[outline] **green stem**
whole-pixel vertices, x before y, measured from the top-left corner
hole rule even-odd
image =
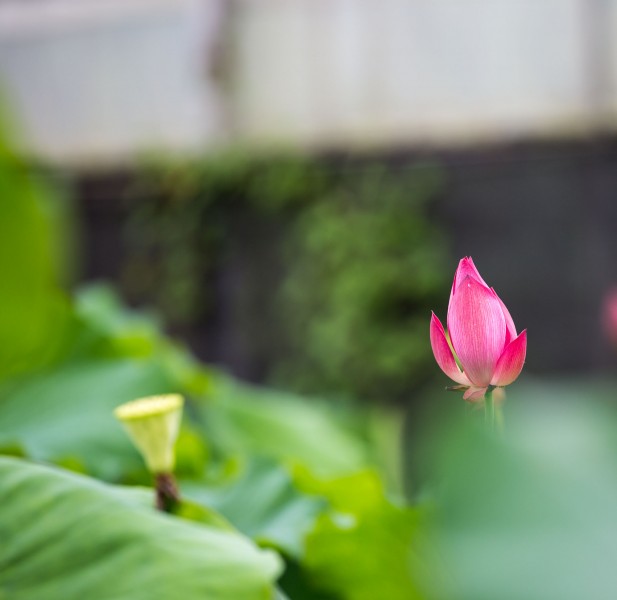
[[[485,417],[485,422],[488,428],[492,431],[494,431],[496,427],[496,422],[495,407],[493,399],[493,386],[489,386],[486,392],[484,397]]]
[[[495,411],[495,416],[496,428],[499,434],[503,435],[504,429],[504,420],[503,409],[501,404],[497,404],[494,409]]]

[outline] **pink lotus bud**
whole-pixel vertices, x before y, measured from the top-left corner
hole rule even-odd
[[[603,328],[606,335],[613,344],[617,346],[617,287],[615,287],[605,295],[603,303]]]
[[[499,387],[509,385],[519,376],[525,360],[527,336],[525,331],[518,335],[509,312],[494,290],[487,285],[478,272],[470,256],[461,260],[455,275],[449,302],[447,320],[448,336],[436,315],[432,313],[430,332],[431,344],[436,361],[445,374],[466,390],[463,398],[470,401],[483,399],[489,385]]]

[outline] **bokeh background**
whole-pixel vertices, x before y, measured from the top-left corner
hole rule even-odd
[[[91,486],[65,469],[118,485],[151,485],[151,477],[111,413],[122,402],[154,393],[181,392],[188,398],[178,449],[177,474],[185,497],[227,518],[242,535],[278,552],[287,569],[277,585],[293,600],[495,600],[603,600],[616,598],[614,525],[617,521],[616,301],[607,313],[604,300],[617,283],[617,0],[0,0],[0,461],[2,506],[0,527],[0,589],[29,598],[68,598],[67,584],[110,598],[131,594],[142,577],[156,590],[173,582],[200,590],[221,578],[221,599],[235,600],[248,568],[234,545],[223,556],[230,570],[220,569],[219,550],[181,554],[149,525],[131,541],[132,564],[110,579],[104,567],[130,544],[109,534],[153,515],[146,509],[120,522],[101,500],[96,523],[74,484]],[[433,360],[429,342],[430,310],[444,318],[454,269],[469,254],[530,338],[523,375],[508,389],[504,438],[478,429],[483,413],[443,389],[448,382]],[[281,571],[270,568],[263,581],[270,591]],[[153,544],[172,553],[152,561]]]
[[[115,0],[78,2],[73,0],[0,1],[0,72],[4,115],[18,150],[32,168],[52,179],[65,204],[65,271],[70,287],[97,280],[111,281],[131,305],[154,308],[173,335],[186,341],[199,357],[247,380],[310,393],[378,402],[409,402],[418,388],[440,377],[427,344],[429,310],[444,316],[452,274],[459,258],[469,254],[507,303],[519,328],[528,328],[530,341],[526,375],[602,374],[614,369],[615,355],[602,328],[601,310],[603,295],[617,280],[615,115],[617,110],[617,2],[606,0],[493,1],[399,0],[360,3],[347,0]]]

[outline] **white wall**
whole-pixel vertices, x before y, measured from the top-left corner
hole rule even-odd
[[[235,30],[234,90],[237,101],[234,114],[242,134],[256,138],[276,138],[303,141],[416,142],[424,140],[472,139],[539,132],[575,130],[585,126],[588,110],[583,4],[588,0],[282,0],[239,0]]]
[[[529,135],[558,135],[585,132],[594,127],[613,127],[617,105],[617,0],[28,0],[0,1],[0,75],[22,119],[30,148],[41,155],[67,161],[110,160],[155,148],[190,150],[212,147],[229,140],[262,144],[283,143],[304,146],[441,143],[471,142]],[[210,77],[207,64],[217,60],[217,43],[224,34],[226,52],[221,77]]]
[[[200,147],[221,137],[221,102],[216,84],[208,80],[207,55],[217,16],[216,3],[190,0],[67,0],[21,1],[0,5],[0,80],[5,86],[5,93],[21,124],[28,148],[54,160],[87,163],[95,161],[121,160],[140,152],[161,148],[186,150]]]

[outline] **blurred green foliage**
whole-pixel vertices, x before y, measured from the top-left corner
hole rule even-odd
[[[381,167],[364,168],[359,172],[342,173],[341,180],[299,214],[290,240],[289,271],[283,288],[282,307],[293,334],[294,345],[290,360],[283,362],[281,378],[299,382],[304,390],[337,390],[353,398],[400,400],[426,380],[427,366],[432,357],[426,343],[426,319],[437,300],[437,294],[445,289],[444,238],[427,217],[427,204],[434,196],[440,182],[438,171],[425,165],[396,176]]]
[[[178,511],[179,519],[219,524],[223,515],[233,526],[259,544],[276,550],[293,567],[282,581],[286,589],[305,588],[304,598],[319,598],[332,591],[340,599],[362,598],[353,590],[359,585],[350,569],[365,551],[359,543],[364,534],[349,522],[373,528],[370,580],[379,569],[387,572],[396,564],[396,588],[402,591],[391,598],[412,597],[415,589],[410,569],[402,569],[418,521],[414,510],[399,509],[385,497],[376,471],[366,472],[375,456],[368,435],[362,435],[359,423],[370,415],[355,414],[353,420],[323,403],[310,403],[298,397],[243,385],[204,367],[163,336],[153,321],[122,309],[107,288],[98,287],[77,295],[74,305],[75,321],[66,353],[46,369],[6,380],[0,387],[0,453],[17,454],[109,481],[149,485],[150,479],[141,460],[111,413],[114,406],[131,398],[177,390],[190,397],[177,449],[181,486],[188,499]],[[63,573],[76,542],[71,535],[58,546],[53,535],[56,520],[51,517],[36,539],[42,553],[32,553],[22,568],[32,582],[52,568],[45,557],[56,554],[59,573]],[[106,519],[115,514],[112,506],[91,521],[92,543],[130,551],[131,546],[151,543],[142,534],[116,539],[116,528],[105,528]],[[83,531],[83,518],[89,502],[104,503],[104,498],[86,495],[67,484],[64,526]],[[80,578],[66,577],[66,589],[59,585],[59,593],[100,581],[106,562],[96,563],[96,550],[86,544],[91,569]],[[128,564],[126,573],[90,596],[103,598],[108,589],[125,589],[135,576],[157,586],[157,575],[131,570]],[[21,494],[11,494],[11,519],[33,519],[40,505],[20,500]],[[55,494],[67,476],[50,470],[36,495],[43,499]],[[36,599],[37,588],[15,584],[11,570],[0,576],[0,590],[13,588]],[[194,590],[218,584],[208,579],[208,571],[183,583],[189,597],[199,597]],[[237,581],[231,577],[229,586],[220,590],[221,598],[235,598]],[[0,519],[0,535],[11,540],[12,529]],[[396,514],[390,534],[380,535],[379,523],[388,524]],[[12,471],[28,470],[28,462],[10,462]],[[184,561],[185,549],[177,557],[171,549],[172,561]],[[361,554],[351,564],[346,559],[355,550]],[[262,598],[257,586],[248,598]],[[0,551],[0,563],[13,559]],[[163,588],[160,598],[175,597]],[[176,535],[166,540],[173,546]],[[196,545],[202,535],[196,530]]]
[[[96,285],[72,295],[62,292],[56,250],[57,222],[44,186],[33,185],[29,171],[8,152],[0,156],[5,194],[1,198],[0,274],[9,288],[0,299],[2,362],[0,378],[0,597],[33,600],[80,598],[259,600],[546,600],[611,599],[617,597],[614,563],[617,547],[612,527],[617,517],[617,422],[614,381],[516,381],[506,405],[506,435],[497,437],[480,426],[482,414],[442,389],[421,393],[424,404],[445,406],[439,425],[426,433],[424,442],[411,447],[428,476],[418,504],[410,505],[399,496],[397,444],[402,414],[345,405],[334,406],[292,394],[246,385],[199,363],[188,351],[165,336],[152,315],[127,310],[111,288]],[[388,205],[398,218],[384,217],[372,202],[354,203],[350,214],[341,211],[345,200],[310,203],[301,209],[286,204],[294,177],[290,177],[262,208],[289,214],[291,230],[306,232],[295,240],[311,260],[300,253],[300,280],[320,281],[311,269],[334,271],[328,290],[351,278],[335,296],[364,307],[364,296],[378,298],[380,289],[398,281],[379,259],[375,264],[376,288],[359,282],[350,263],[366,242],[363,235],[345,239],[347,229],[366,235],[376,221],[387,234],[362,255],[370,273],[373,253],[386,257],[398,247],[414,231],[403,221],[408,199]],[[135,396],[175,391],[188,397],[178,448],[178,473],[184,498],[173,514],[160,515],[152,507],[151,476],[112,414],[113,407]],[[294,274],[287,274],[287,286],[294,290]],[[462,417],[445,423],[444,412]],[[439,283],[429,280],[423,294]],[[413,259],[402,261],[413,271]],[[411,346],[420,342],[409,333]]]
[[[305,537],[315,526],[315,520],[328,507],[325,498],[303,492],[298,489],[292,473],[278,463],[270,459],[255,457],[237,465],[223,483],[217,482],[209,482],[193,478],[184,480],[181,486],[184,494],[199,503],[216,509],[244,533],[263,544],[276,547],[288,557],[301,561],[305,552]],[[250,507],[247,507],[247,498],[251,498]]]
[[[68,314],[66,300],[55,283],[61,274],[61,255],[60,202],[45,202],[46,196],[52,194],[51,189],[12,151],[8,141],[7,125],[0,116],[0,276],[2,300],[0,314],[0,340],[5,341],[0,346],[0,377],[29,370],[52,359],[58,348]]]
[[[157,305],[171,322],[188,323],[218,318],[216,304],[222,302],[241,332],[244,352],[264,369],[266,380],[301,392],[336,393],[352,398],[400,400],[424,380],[431,354],[426,342],[426,316],[447,288],[444,265],[448,250],[443,235],[430,218],[430,205],[441,187],[440,169],[428,164],[394,165],[367,159],[350,159],[345,163],[294,156],[253,157],[239,153],[229,153],[195,162],[158,162],[146,167],[133,191],[126,233],[130,254],[123,285],[131,298],[156,298]],[[222,278],[234,280],[235,291],[221,299],[216,297],[217,282]]]
[[[416,588],[410,569],[400,571],[415,529],[416,511],[397,508],[379,486],[378,465],[390,459],[391,448],[376,434],[387,420],[373,422],[373,413],[307,400],[295,395],[244,385],[197,362],[186,350],[166,337],[152,315],[127,310],[111,288],[99,285],[69,295],[63,291],[52,238],[59,232],[52,208],[55,201],[42,187],[30,188],[29,172],[24,166],[11,194],[1,197],[0,222],[12,228],[0,242],[5,280],[16,287],[0,299],[10,312],[0,329],[6,369],[0,371],[0,456],[0,493],[3,505],[0,518],[0,596],[33,600],[80,597],[122,598],[252,600],[292,599],[359,599],[354,566],[365,552],[349,523],[384,523],[397,514],[396,548],[390,535],[371,538],[373,572],[394,573],[398,597],[413,597]],[[160,516],[152,507],[152,491],[137,486],[151,486],[151,476],[111,411],[116,405],[136,397],[174,391],[188,397],[177,449],[178,475],[187,497],[172,515]],[[369,514],[359,509],[358,498],[365,496],[367,476],[379,489]],[[12,255],[15,229],[23,235],[26,261]],[[19,339],[35,322],[41,325],[35,336]],[[62,297],[62,317],[50,312]],[[275,586],[284,564],[287,575]],[[30,300],[25,291],[35,292],[36,302]],[[345,488],[345,497],[331,490]]]
[[[387,598],[391,600],[415,600],[422,597],[418,585],[409,575],[416,550],[421,510],[393,502],[388,497],[378,474],[368,469],[328,481],[318,480],[305,470],[297,475],[301,490],[315,494],[321,494],[329,500],[330,510],[320,515],[306,542],[306,569],[323,588],[351,600],[371,600],[375,598]],[[342,563],[346,563],[345,570],[338,567]]]
[[[422,588],[427,598],[442,600],[574,600],[582,598],[600,599],[617,597],[614,563],[617,547],[613,526],[617,519],[617,414],[615,406],[615,381],[563,379],[559,380],[529,381],[512,387],[506,412],[507,428],[505,437],[490,436],[474,419],[450,419],[435,430],[426,460],[433,477],[431,514],[422,535],[425,556]]]

